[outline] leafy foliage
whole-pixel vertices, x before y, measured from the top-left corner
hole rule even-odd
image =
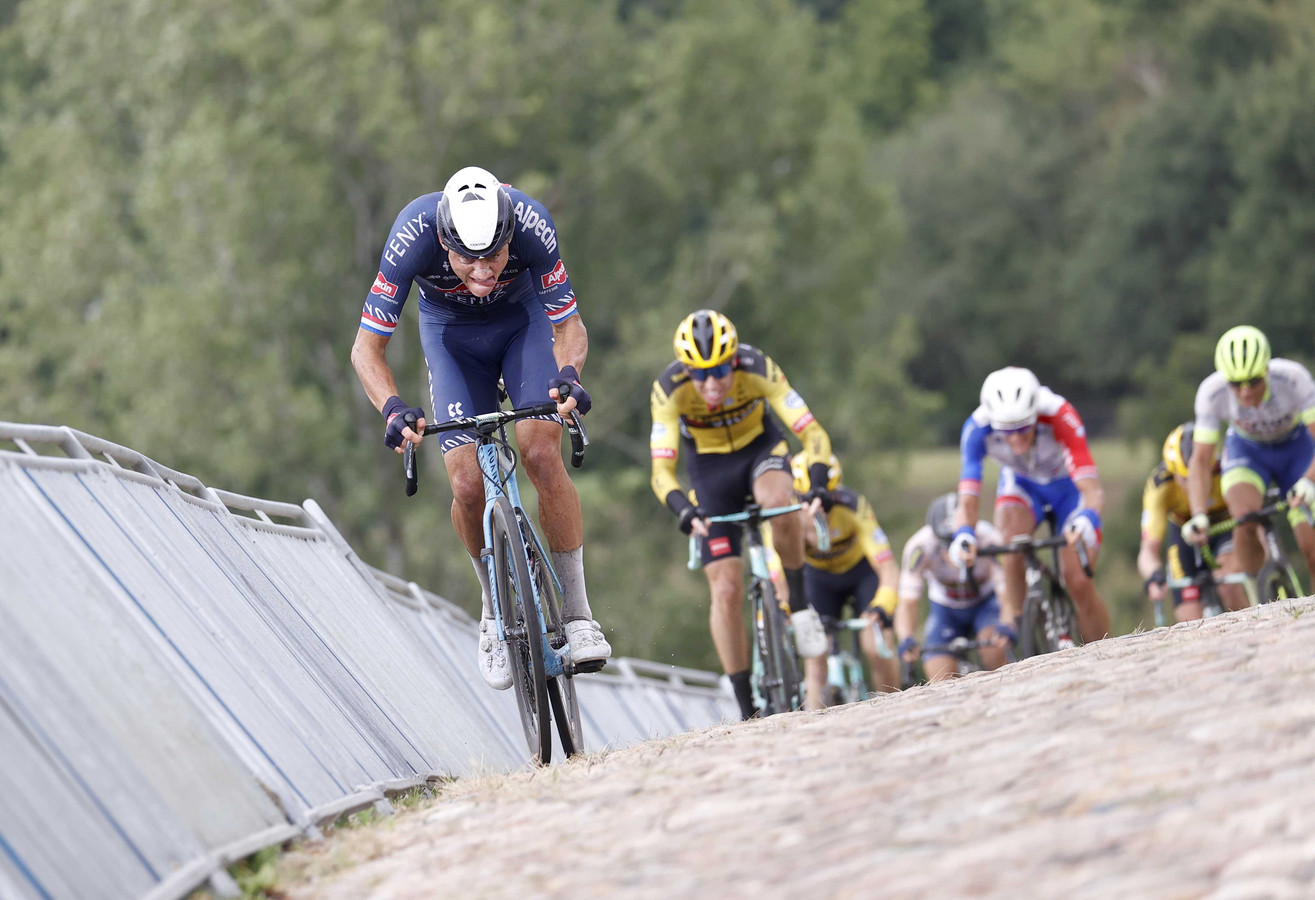
[[[683,543],[647,488],[648,383],[669,359],[673,326],[691,308],[717,306],[788,371],[887,522],[918,522],[920,510],[883,511],[882,493],[901,478],[898,451],[953,438],[989,369],[1023,363],[1077,402],[1092,429],[1151,441],[1185,417],[1216,333],[1242,320],[1270,329],[1277,354],[1309,359],[1315,285],[1315,3],[1310,0],[985,0],[752,0],[746,3],[292,0],[273,5],[242,0],[0,0],[0,418],[65,423],[128,444],[224,488],[283,498],[316,497],[366,557],[459,599],[473,597],[474,578],[447,520],[448,496],[437,453],[427,453],[423,498],[403,505],[396,465],[347,360],[359,309],[396,210],[461,165],[478,162],[545,201],[553,212],[593,349],[584,377],[599,402],[589,421],[596,448],[580,484],[588,524],[590,588],[622,651],[711,666],[702,578],[683,571]],[[411,311],[389,352],[405,396],[425,397],[425,371]]]

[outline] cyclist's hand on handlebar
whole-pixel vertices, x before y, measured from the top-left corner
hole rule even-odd
[[[1144,581],[1144,589],[1149,600],[1157,603],[1163,600],[1166,592],[1166,574],[1163,568],[1159,568],[1149,577]]]
[[[565,417],[576,408],[582,416],[588,413],[593,405],[589,394],[580,383],[578,374],[574,366],[563,366],[557,375],[548,380],[550,398],[558,403],[558,413]],[[564,385],[570,386],[565,393],[559,389]],[[561,397],[563,393],[569,394],[565,398]]]
[[[902,661],[910,663],[917,661],[919,653],[919,646],[917,641],[912,637],[906,637],[899,642],[897,651]]]
[[[963,525],[956,531],[948,550],[948,557],[953,565],[971,568],[975,562],[977,553],[977,540],[975,531],[971,526]]]
[[[1208,540],[1209,516],[1205,513],[1200,513],[1193,516],[1184,523],[1181,529],[1181,533],[1184,541],[1190,544],[1203,544]]]
[[[995,637],[992,642],[999,646],[1014,646],[1017,642],[1017,633],[1014,627],[1004,622],[999,622],[995,627]]]
[[[1315,509],[1315,482],[1306,476],[1302,476],[1287,493],[1287,499],[1290,506],[1303,506],[1309,509]]]
[[[382,411],[387,424],[384,439],[385,444],[399,454],[403,452],[403,442],[419,444],[423,438],[423,432],[425,421],[423,409],[419,407],[409,407],[396,394],[387,400]]]
[[[1098,513],[1094,510],[1084,508],[1076,511],[1070,516],[1064,528],[1064,535],[1071,547],[1080,541],[1091,550],[1099,546],[1101,521]]]
[[[683,533],[692,534],[697,537],[704,538],[708,536],[708,528],[706,520],[706,513],[701,507],[688,506],[679,514],[678,526]]]
[[[823,511],[829,512],[834,502],[831,492],[824,487],[814,487],[802,496],[801,500],[805,505],[809,515],[815,515]]]

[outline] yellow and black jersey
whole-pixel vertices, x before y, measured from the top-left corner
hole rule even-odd
[[[830,535],[830,549],[825,553],[819,552],[816,547],[806,545],[806,563],[815,568],[836,573],[848,572],[862,559],[867,558],[877,565],[893,555],[888,538],[881,528],[869,503],[865,498],[843,485],[832,492],[833,506],[826,514]]]
[[[742,449],[762,434],[769,405],[781,421],[800,438],[809,463],[825,463],[832,452],[828,435],[816,421],[803,398],[791,388],[782,370],[766,355],[750,345],[741,344],[734,360],[732,387],[724,402],[715,409],[709,408],[682,364],[673,361],[654,382],[651,395],[652,428],[650,436],[653,491],[664,503],[672,490],[681,490],[676,474],[677,457],[682,439],[698,454],[727,454]]]
[[[1144,487],[1141,526],[1142,538],[1163,542],[1168,522],[1180,527],[1192,516],[1186,490],[1178,484],[1164,463],[1160,462],[1150,474]],[[1217,470],[1213,475],[1208,513],[1212,523],[1227,519],[1230,515],[1222,495],[1220,474]]]

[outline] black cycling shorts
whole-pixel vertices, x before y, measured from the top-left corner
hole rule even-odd
[[[856,616],[863,614],[880,586],[880,578],[866,557],[861,557],[855,565],[845,572],[838,573],[804,565],[804,586],[809,602],[821,616],[841,620],[844,606],[849,602]],[[891,620],[884,610],[879,610],[883,627],[890,627]]]
[[[1170,579],[1195,576],[1199,570],[1196,561],[1195,548],[1183,539],[1180,528],[1170,521],[1167,529],[1170,540],[1168,549],[1166,571]],[[1208,542],[1211,551],[1215,558],[1233,551],[1233,532],[1229,532],[1211,537]],[[1193,586],[1186,588],[1172,588],[1172,601],[1175,608],[1184,602],[1200,602],[1200,587]]]
[[[775,470],[791,472],[789,447],[779,429],[768,419],[760,436],[740,450],[725,454],[696,453],[692,441],[685,440],[687,467],[694,500],[708,515],[722,515],[743,511],[747,499],[752,497],[752,484],[763,473]],[[701,557],[703,565],[716,560],[739,556],[741,551],[742,525],[738,523],[712,523],[709,527],[709,537],[701,543]]]

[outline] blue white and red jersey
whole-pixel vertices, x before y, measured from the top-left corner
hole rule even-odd
[[[441,191],[417,197],[399,213],[381,255],[380,268],[364,304],[360,327],[388,338],[395,330],[413,283],[419,288],[421,312],[440,322],[485,321],[494,304],[540,302],[550,321],[559,324],[578,312],[574,292],[559,252],[557,234],[551,217],[542,204],[515,188],[507,186],[518,222],[510,242],[508,261],[494,290],[486,297],[475,297],[451,270],[447,251],[438,243],[435,222]]]
[[[1042,485],[1063,479],[1078,480],[1099,476],[1087,444],[1084,425],[1074,407],[1061,396],[1041,386],[1039,396],[1035,441],[1024,455],[1016,455],[1010,450],[1005,437],[992,429],[985,408],[979,406],[966,421],[961,432],[961,469],[959,493],[979,495],[984,461],[989,456],[1004,469],[1009,469],[1033,484]]]

